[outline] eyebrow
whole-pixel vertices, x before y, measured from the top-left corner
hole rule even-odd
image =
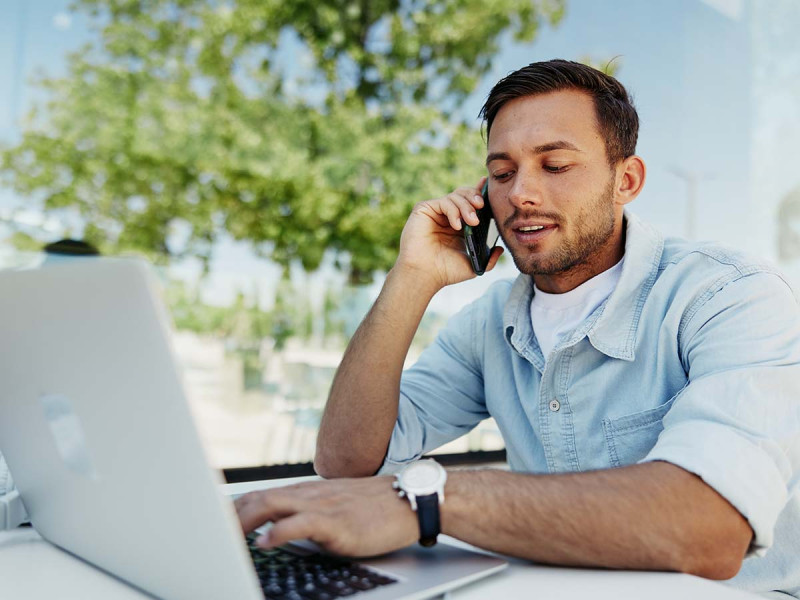
[[[530,153],[536,155],[555,150],[569,150],[579,152],[583,152],[573,144],[567,141],[560,140],[536,146],[530,149]],[[488,155],[486,161],[486,165],[495,160],[510,160],[510,155],[506,152],[495,152]]]

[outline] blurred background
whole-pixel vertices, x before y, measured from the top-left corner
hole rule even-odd
[[[144,256],[157,266],[177,330],[175,341],[193,411],[213,464],[225,468],[304,463],[312,460],[316,431],[332,377],[349,338],[372,303],[396,254],[402,225],[413,204],[480,179],[486,149],[477,115],[491,86],[507,73],[534,61],[559,57],[585,62],[617,76],[633,94],[641,119],[638,152],[649,165],[647,185],[630,209],[671,236],[717,240],[771,260],[800,284],[800,47],[800,3],[795,0],[519,0],[31,0],[0,0],[0,269],[24,263],[47,243],[65,237],[85,239],[106,254]],[[412,346],[409,365],[449,317],[496,281],[516,274],[507,260],[488,275],[444,290],[434,299]],[[502,450],[502,442],[491,420],[441,450],[452,453]]]

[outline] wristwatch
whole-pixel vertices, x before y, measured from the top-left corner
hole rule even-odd
[[[396,475],[396,480],[393,484],[393,488],[399,490],[398,495],[402,498],[407,498],[412,508],[417,514],[420,533],[419,543],[423,546],[428,547],[434,545],[440,532],[440,514],[439,507],[444,501],[444,488],[447,477],[447,473],[444,468],[432,459],[424,459],[411,463]]]

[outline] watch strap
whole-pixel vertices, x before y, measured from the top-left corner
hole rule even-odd
[[[434,493],[422,496],[416,496],[417,512],[420,534],[419,543],[423,546],[427,547],[432,546],[436,543],[437,537],[441,530],[440,525],[439,499],[438,494]]]

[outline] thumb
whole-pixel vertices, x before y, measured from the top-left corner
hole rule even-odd
[[[486,272],[490,271],[494,268],[503,252],[504,252],[504,248],[501,246],[496,246],[492,251],[489,261],[486,268]]]

